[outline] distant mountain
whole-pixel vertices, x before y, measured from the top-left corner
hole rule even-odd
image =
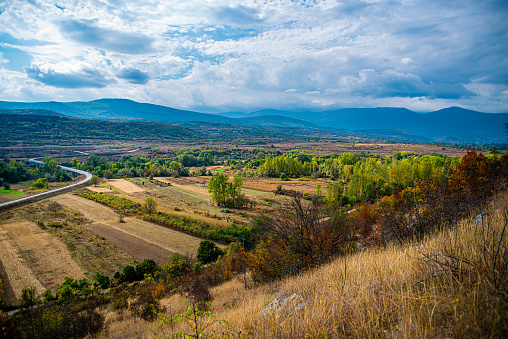
[[[508,122],[508,114],[504,113],[494,114],[484,113],[453,107],[429,113],[417,113],[404,108],[353,108],[316,112],[300,111],[263,110],[250,113],[235,112],[219,114],[210,114],[181,110],[163,106],[122,99],[102,99],[88,102],[42,102],[34,103],[12,102],[0,102],[0,108],[9,109],[46,109],[77,118],[129,121],[184,122],[194,121],[247,126],[293,128],[300,129],[355,133],[411,141],[427,141],[453,143],[506,143],[506,136],[504,123]]]
[[[27,115],[25,114],[32,115],[40,115],[47,116],[45,115],[60,116],[64,116],[63,114],[57,113],[56,112],[44,109],[0,109],[0,114],[12,114]]]
[[[504,123],[508,123],[508,113],[482,113],[457,107],[451,107],[429,113],[418,113],[402,108],[355,108],[318,112],[305,112],[276,111],[280,115],[310,121],[321,127],[346,129],[359,132],[368,130],[370,135],[385,135],[390,134],[397,135],[402,131],[407,133],[407,138],[401,136],[402,139],[411,140],[427,140],[436,142],[457,143],[506,143],[507,138]],[[274,110],[263,110],[251,113],[252,116],[260,117],[274,114]]]

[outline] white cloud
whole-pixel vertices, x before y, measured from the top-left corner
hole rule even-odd
[[[508,111],[506,92],[508,84],[508,47],[505,42],[507,8],[501,2],[489,1],[479,3],[473,0],[429,1],[341,1],[331,0],[301,1],[281,0],[276,2],[212,0],[89,1],[79,0],[64,0],[57,2],[11,0],[0,3],[0,49],[8,45],[31,55],[25,66],[29,74],[2,69],[13,56],[0,54],[0,71],[11,83],[0,88],[0,100],[85,100],[103,97],[123,97],[181,108],[214,110],[267,108],[303,108],[357,106],[402,105],[420,110],[455,105],[481,110]],[[63,84],[70,88],[74,79],[76,89],[56,87]]]

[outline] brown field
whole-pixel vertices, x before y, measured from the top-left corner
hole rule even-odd
[[[90,200],[69,193],[57,196],[50,199],[59,203],[69,208],[77,210],[81,213],[87,218],[94,221],[98,222],[102,222],[106,220],[118,220],[118,214],[113,211],[109,208],[105,206]]]
[[[201,187],[196,186],[194,182],[189,182],[186,180],[180,179],[176,179],[164,177],[157,177],[153,179],[155,179],[162,182],[169,183],[174,187],[178,187],[189,191],[207,196],[209,196],[208,190],[207,186],[203,187],[201,183]]]
[[[322,194],[326,194],[326,190],[327,182],[321,181],[304,181],[296,180],[286,181],[274,180],[252,179],[246,179],[243,181],[242,188],[243,188],[267,192],[271,192],[275,191],[278,185],[282,185],[282,188],[310,194],[315,194],[317,185],[321,185],[321,190]]]
[[[140,243],[142,241],[146,244],[151,244],[157,246],[161,249],[159,259],[161,260],[168,256],[171,252],[188,253],[196,253],[198,247],[202,239],[134,218],[125,218],[126,223],[118,223],[118,213],[103,205],[81,197],[70,194],[65,194],[51,199],[53,199],[80,212],[94,223],[83,227],[93,232],[107,239],[138,260],[146,258],[151,251],[143,252],[140,250],[133,251],[131,247],[141,248]],[[115,243],[112,239],[123,233],[122,241]],[[132,196],[127,197],[135,201]],[[108,228],[113,230],[106,231]],[[132,242],[126,241],[130,239]]]
[[[161,247],[111,227],[100,223],[95,223],[82,226],[86,229],[98,235],[118,247],[122,249],[128,254],[137,260],[141,261],[146,258],[150,258],[156,261],[160,265],[168,262],[172,253]]]
[[[23,289],[32,286],[36,288],[37,293],[41,294],[46,289],[55,289],[58,284],[62,283],[65,277],[80,279],[84,277],[84,272],[71,257],[65,245],[50,234],[41,230],[36,224],[28,221],[18,221],[11,223],[0,225],[0,239],[1,244],[0,249],[0,258],[15,299],[19,298]]]
[[[129,194],[131,193],[142,192],[144,191],[144,189],[129,181],[122,179],[109,179],[108,184],[117,188],[120,190]]]

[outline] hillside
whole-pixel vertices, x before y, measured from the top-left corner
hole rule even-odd
[[[423,141],[453,143],[506,143],[504,123],[508,122],[508,114],[504,113],[495,114],[483,113],[456,107],[452,107],[429,113],[417,113],[404,108],[383,107],[379,108],[351,108],[316,112],[300,111],[262,110],[251,113],[238,113],[208,114],[176,109],[164,106],[137,102],[124,99],[102,99],[88,102],[0,102],[0,108],[9,109],[45,109],[78,118],[129,121],[190,122],[202,122],[265,127],[300,128],[311,130],[324,130],[354,134],[365,134],[370,136],[410,141]]]
[[[79,119],[50,115],[12,114],[0,114],[0,124],[2,127],[2,133],[0,136],[0,142],[4,142],[20,140],[41,142],[45,140],[96,139],[143,140],[195,140],[200,139],[203,135],[188,129],[163,123],[151,122],[117,122],[94,120]]]
[[[483,210],[489,216],[480,221],[473,214],[455,227],[440,232],[418,243],[367,250],[356,254],[337,259],[328,264],[303,274],[245,290],[242,276],[211,289],[213,300],[210,312],[216,319],[226,321],[229,325],[215,323],[201,333],[225,333],[230,338],[333,338],[352,337],[371,338],[404,337],[422,338],[449,337],[503,337],[508,331],[507,298],[499,296],[499,291],[492,283],[498,278],[506,288],[506,272],[501,276],[487,268],[508,263],[508,240],[502,233],[507,221],[508,197],[505,191]],[[111,310],[108,316],[111,321],[108,336],[135,336],[141,333],[143,338],[152,338],[180,332],[187,333],[192,331],[193,321],[166,319],[166,323],[155,325],[151,322],[142,322],[132,317],[117,319]],[[174,313],[184,314],[187,305],[178,294],[161,302]],[[494,234],[494,239],[501,240],[498,247],[486,233]],[[212,319],[204,318],[203,325]]]

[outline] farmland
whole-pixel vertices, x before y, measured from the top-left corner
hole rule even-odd
[[[211,165],[204,168],[190,167],[192,173],[207,171],[208,175],[180,176],[140,176],[128,178],[103,179],[95,186],[91,186],[73,194],[67,193],[2,214],[3,258],[11,258],[2,261],[1,277],[9,283],[6,289],[10,300],[16,300],[25,286],[36,286],[39,293],[45,289],[53,289],[66,275],[77,279],[83,277],[92,278],[96,272],[111,276],[125,266],[150,258],[160,265],[167,263],[175,252],[194,257],[201,241],[206,238],[218,241],[220,248],[225,246],[220,241],[232,241],[242,232],[251,228],[253,220],[258,216],[276,213],[279,205],[288,199],[284,195],[273,194],[279,187],[284,191],[296,191],[310,196],[317,192],[326,197],[328,184],[338,182],[325,177],[294,177],[283,180],[259,176],[244,176],[241,188],[243,195],[252,202],[250,209],[223,208],[212,202],[207,183],[210,178],[209,174],[224,173],[231,179],[238,172],[249,173],[249,166],[240,166],[240,162],[227,165]],[[278,150],[290,150],[295,157],[300,154],[309,159],[305,152],[326,153],[340,151],[336,144],[314,143],[296,145],[277,144],[272,147]],[[364,152],[391,152],[392,144],[363,144],[347,146],[350,151],[357,147]],[[35,248],[44,248],[43,243],[51,244],[61,263],[40,256]],[[142,206],[148,197],[156,201],[158,214],[144,216]],[[24,193],[29,187],[29,182],[12,185],[14,192]],[[21,230],[35,239],[45,239],[31,241],[13,236]],[[57,212],[50,212],[47,205],[51,203],[56,203],[63,207]],[[41,267],[55,273],[52,281]],[[62,264],[69,270],[58,272],[55,268]],[[251,154],[263,153],[262,148],[254,148]],[[364,157],[354,157],[359,163],[369,158]],[[427,153],[436,150],[434,146],[428,146]],[[407,149],[415,149],[416,145],[408,145]],[[5,191],[4,195],[12,195],[12,191]],[[456,148],[452,152],[461,152]],[[321,166],[327,165],[321,160]]]

